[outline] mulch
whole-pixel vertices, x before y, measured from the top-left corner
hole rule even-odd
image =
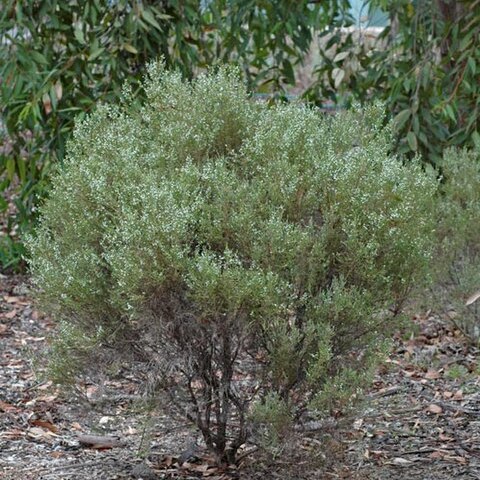
[[[188,424],[153,410],[141,396],[141,386],[133,373],[128,372],[99,384],[78,385],[77,396],[62,392],[44,376],[45,349],[54,330],[52,322],[34,307],[27,277],[0,275],[0,478],[7,480],[57,480],[209,478],[213,480],[242,479],[423,479],[480,479],[480,370],[478,349],[470,344],[443,318],[431,312],[413,317],[411,334],[398,333],[390,358],[381,366],[365,398],[352,415],[304,429],[296,440],[298,447],[295,453],[284,451],[272,459],[259,452],[246,456],[238,468],[218,469],[201,447],[191,447],[200,437]]]

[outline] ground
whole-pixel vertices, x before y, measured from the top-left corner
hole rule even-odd
[[[38,312],[32,303],[28,277],[0,276],[0,480],[59,480],[209,478],[213,480],[242,479],[384,479],[407,480],[480,479],[480,405],[478,349],[471,345],[441,317],[431,312],[411,316],[411,334],[398,333],[391,356],[380,368],[362,403],[349,416],[339,411],[330,421],[307,424],[296,434],[297,447],[294,453],[284,450],[273,459],[258,451],[249,454],[250,446],[245,448],[245,455],[238,467],[221,470],[213,465],[201,446],[192,450],[191,443],[199,437],[187,423],[157,413],[142,402],[138,383],[132,374],[125,373],[107,381],[101,390],[98,385],[81,385],[84,398],[63,393],[43,377],[43,352],[54,325]],[[186,460],[180,467],[179,457]]]

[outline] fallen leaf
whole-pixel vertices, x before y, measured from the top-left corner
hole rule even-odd
[[[431,413],[438,414],[442,413],[443,411],[442,407],[436,404],[431,404],[427,407],[427,411]]]
[[[458,401],[464,400],[463,399],[463,392],[460,388],[459,390],[457,390],[453,396],[453,400]]]
[[[8,326],[4,324],[0,324],[0,335],[4,333],[8,330]]]
[[[13,319],[16,315],[18,310],[14,309],[8,312],[3,314],[3,317],[9,319]]]
[[[73,422],[71,425],[73,429],[74,429],[78,431],[82,431],[83,429],[81,425],[77,422]]]
[[[20,299],[19,297],[13,296],[3,296],[4,300],[8,303],[15,303],[19,301]]]
[[[479,290],[476,292],[468,298],[465,304],[467,306],[468,306],[476,302],[480,297],[480,290]]]
[[[37,387],[37,390],[46,390],[51,387],[53,383],[52,381],[47,381],[49,382],[46,382]]]
[[[448,399],[452,398],[454,394],[452,394],[454,393],[450,391],[446,391],[442,393],[444,398]]]
[[[399,457],[397,457],[393,459],[392,463],[396,465],[407,465],[412,463],[410,460]]]
[[[20,410],[16,407],[6,402],[0,400],[0,411],[2,411],[6,413],[11,412],[17,412]]]
[[[48,430],[46,430],[40,427],[31,427],[27,432],[27,436],[36,440],[46,440],[50,442],[52,441],[52,437],[57,437],[58,435]]]
[[[40,396],[35,399],[36,403],[37,402],[51,403],[56,400],[58,396],[56,395],[43,395],[45,396]]]
[[[161,461],[160,464],[168,468],[172,466],[176,460],[176,458],[170,455],[166,455]]]
[[[432,380],[440,378],[441,375],[440,372],[434,369],[430,369],[426,372],[425,377],[427,379],[428,379]]]
[[[44,428],[54,433],[58,433],[58,428],[50,422],[42,420],[35,420],[31,421],[31,424],[38,427]]]

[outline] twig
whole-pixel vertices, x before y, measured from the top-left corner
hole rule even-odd
[[[480,416],[480,411],[475,410],[463,407],[445,402],[437,400],[433,401],[433,403],[435,403],[443,407],[448,409],[453,410],[467,414]]]
[[[392,414],[394,415],[412,413],[417,412],[422,410],[426,407],[422,405],[419,405],[414,407],[408,408],[403,408],[387,411],[384,412],[384,414]]]
[[[369,395],[370,398],[375,398],[384,397],[396,394],[400,391],[404,390],[404,388],[400,386],[394,386],[382,391],[380,391],[374,392]]]
[[[21,473],[25,473],[31,471],[38,470],[36,469],[44,470],[48,469],[49,471],[68,470],[73,469],[71,468],[79,469],[88,467],[92,467],[101,465],[105,465],[106,461],[104,457],[102,460],[86,462],[82,462],[66,464],[56,465],[51,465],[43,467],[36,466],[23,469]]]
[[[456,449],[458,447],[455,445],[450,447],[446,446],[441,447],[443,448],[439,448],[429,447],[424,449],[420,449],[408,451],[402,451],[396,452],[396,454],[401,455],[411,455],[427,453],[440,452],[446,452],[451,451]]]
[[[259,450],[259,447],[254,447],[245,452],[240,455],[237,456],[236,461],[237,464],[242,460],[253,453]]]

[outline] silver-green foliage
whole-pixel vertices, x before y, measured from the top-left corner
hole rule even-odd
[[[230,461],[249,434],[250,405],[275,397],[296,418],[309,407],[321,410],[356,392],[380,348],[392,312],[397,313],[413,287],[423,283],[431,252],[433,225],[431,206],[437,184],[415,162],[405,165],[389,154],[390,131],[382,128],[383,112],[379,104],[329,118],[310,108],[294,105],[269,106],[251,101],[234,71],[224,69],[187,83],[176,73],[164,72],[161,65],[152,65],[144,85],[147,99],[142,108],[134,107],[127,92],[123,106],[102,106],[76,128],[66,164],[55,176],[50,197],[42,208],[41,223],[35,238],[30,239],[31,267],[45,306],[56,318],[95,336],[97,346],[100,329],[104,344],[124,352],[131,347],[154,370],[176,406],[191,402],[185,413],[202,432],[208,446],[223,461]],[[81,364],[73,347],[68,352]]]

